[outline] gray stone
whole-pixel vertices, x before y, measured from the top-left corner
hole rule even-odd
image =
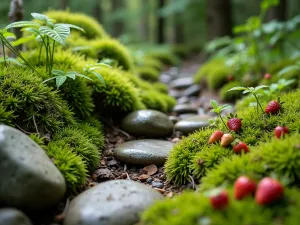
[[[167,136],[171,134],[173,130],[173,123],[169,120],[168,116],[161,112],[154,110],[138,110],[140,111],[136,111],[129,114],[122,120],[121,124],[121,128],[125,131],[131,134],[136,136],[151,137],[162,137]]]
[[[165,162],[168,155],[174,144],[170,142],[162,140],[146,139],[140,139],[142,140],[137,140],[126,142],[117,146],[114,151],[114,154],[116,158],[123,162],[132,164],[151,165],[149,164],[161,165]]]
[[[185,90],[184,89],[183,95],[186,96],[199,96],[199,94],[201,90],[200,85],[195,84],[195,85],[190,86],[190,87]]]
[[[177,103],[180,104],[185,104],[190,103],[190,99],[188,97],[184,96],[179,98],[178,97]]]
[[[60,172],[46,154],[45,151],[26,135],[17,129],[4,125],[0,125],[0,180],[2,181],[0,187],[0,201],[4,206],[22,208],[29,210],[38,210],[52,206],[60,201],[64,195],[66,190],[65,180]]]
[[[153,179],[154,178],[149,177],[146,181],[148,183],[152,183]]]
[[[169,90],[168,94],[172,97],[176,98],[177,99],[183,96],[183,92],[178,90],[170,89],[172,90]]]
[[[209,124],[209,119],[212,119],[212,117],[199,115],[200,116],[195,116],[184,119],[180,121],[175,124],[175,131],[179,131],[186,135],[192,133],[197,130],[200,129],[208,127],[210,123]]]
[[[163,73],[162,75],[161,73],[160,80],[162,82],[168,84],[171,82],[172,78],[170,75]]]
[[[179,78],[175,80],[174,80],[170,83],[170,87],[176,89],[185,89],[193,85],[194,83],[193,77],[181,77],[183,78]]]
[[[153,188],[163,188],[164,186],[164,184],[160,182],[154,181],[153,181],[151,185],[152,185]]]
[[[178,104],[180,105],[176,105],[173,109],[173,113],[174,112],[178,114],[182,114],[193,113],[197,114],[198,113],[198,109],[195,107],[191,105],[187,104]]]
[[[3,225],[32,225],[32,224],[25,214],[22,212],[16,209],[12,208],[4,208],[0,209],[0,224]]]
[[[175,116],[169,116],[169,120],[173,122],[173,124],[177,123],[180,119],[179,117]]]
[[[142,184],[127,180],[115,180],[113,181],[109,181],[99,184],[92,188],[82,193],[72,201],[68,210],[64,221],[64,225],[132,225],[139,221],[139,217],[142,212],[156,201],[164,199],[162,195],[156,191]]]
[[[192,113],[187,113],[185,114],[180,114],[179,116],[180,120],[188,118],[195,116],[199,115],[198,114]]]

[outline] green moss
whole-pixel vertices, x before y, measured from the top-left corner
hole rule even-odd
[[[144,212],[140,224],[143,225],[180,225],[184,224],[195,225],[203,224],[218,225],[261,225],[265,224],[272,225],[285,224],[292,225],[296,225],[300,222],[295,219],[300,217],[298,211],[300,204],[300,195],[299,190],[285,188],[285,197],[276,204],[267,207],[263,207],[256,204],[253,198],[247,198],[240,201],[235,200],[232,193],[233,191],[229,189],[230,198],[228,207],[223,210],[213,210],[210,204],[209,199],[205,194],[197,193],[185,193],[176,198],[158,202]]]
[[[236,91],[226,92],[230,89],[237,86],[242,86],[240,82],[236,81],[233,81],[223,86],[220,90],[220,96],[223,101],[233,101],[242,97],[242,93],[240,91]]]
[[[160,93],[167,94],[168,94],[168,86],[163,83],[157,82],[152,84],[153,88],[160,92]]]
[[[230,68],[225,65],[225,63],[224,59],[213,59],[215,60],[211,60],[206,63],[202,65],[197,73],[194,77],[194,79],[195,83],[199,83],[202,81],[206,82],[209,88],[212,89],[218,89],[222,87],[227,81],[227,76],[232,72]]]
[[[157,71],[161,71],[163,67],[163,63],[159,60],[153,57],[144,57],[141,59],[139,59],[139,61],[137,65],[142,67],[142,66],[146,67],[150,67],[157,70]]]
[[[88,171],[87,170],[87,166],[85,162],[81,156],[77,155],[74,151],[70,146],[70,145],[63,140],[54,141],[50,142],[46,149],[47,153],[57,167],[65,178],[68,189],[73,192],[77,189],[85,184]]]
[[[51,10],[46,13],[47,16],[52,19],[56,20],[56,22],[73,24],[83,28],[86,32],[81,34],[90,39],[99,38],[103,38],[107,37],[107,35],[103,28],[95,19],[84,14],[78,13],[72,13],[68,11],[55,10]]]
[[[157,82],[159,79],[159,72],[156,70],[150,67],[138,67],[137,70],[137,72],[140,78],[146,81],[153,82]]]
[[[142,91],[140,95],[143,103],[146,107],[148,109],[159,110],[157,111],[167,112],[168,110],[168,104],[164,98],[163,100],[163,96],[165,96],[156,91],[146,90],[144,91]]]
[[[200,188],[204,190],[220,186],[225,184],[230,185],[241,175],[247,175],[257,179],[274,174],[278,177],[288,177],[290,185],[298,184],[300,180],[300,154],[299,150],[300,136],[299,134],[294,134],[280,140],[273,138],[270,142],[264,143],[256,147],[252,147],[250,153],[240,156],[233,156],[232,158],[226,159],[219,165],[207,173],[207,175],[202,180]]]
[[[80,129],[82,128],[74,127],[67,127],[65,128],[54,135],[53,140],[56,141],[62,140],[65,143],[67,143],[75,154],[82,157],[87,166],[90,172],[91,171],[93,170],[99,165],[100,161],[100,149],[92,142],[95,142],[95,138],[91,139],[89,137],[94,135],[91,133],[87,134],[87,132],[82,130]]]
[[[199,181],[201,177],[205,176],[206,172],[210,170],[216,166],[221,163],[224,158],[228,158],[232,156],[233,154],[233,150],[229,148],[224,148],[218,144],[216,145],[209,145],[205,147],[199,152],[195,155],[193,160],[193,164],[191,165],[193,173],[193,177],[197,179]]]
[[[160,97],[161,98],[166,102],[167,106],[167,112],[171,112],[174,107],[177,103],[176,99],[170,96],[165,94],[161,94]]]
[[[193,162],[195,154],[199,152],[208,145],[208,140],[213,131],[210,129],[205,129],[194,133],[184,138],[174,146],[170,153],[165,165],[165,169],[166,175],[168,180],[173,182],[177,184],[183,184],[190,180],[189,176],[193,175]]]
[[[102,150],[104,147],[104,136],[102,126],[100,122],[96,121],[93,121],[93,123],[89,122],[82,123],[78,125],[77,124],[77,128],[85,134],[91,141],[98,149]],[[98,122],[98,125],[96,125],[97,123]]]
[[[7,67],[9,68],[2,67],[0,70],[0,97],[3,119],[8,118],[3,122],[6,124],[10,124],[14,126],[19,127],[29,132],[36,132],[35,122],[40,133],[53,132],[58,130],[66,125],[75,123],[73,116],[73,114],[68,107],[66,102],[62,100],[56,91],[42,83],[42,80],[34,73],[26,68],[18,67]]]
[[[145,107],[140,98],[138,90],[134,86],[130,80],[125,77],[123,73],[120,73],[120,70],[116,69],[104,68],[104,67],[99,70],[99,72],[105,80],[105,86],[99,81],[90,84],[94,86],[94,101],[96,108],[98,112],[109,113],[109,115],[118,115],[118,116],[137,110],[146,108]]]
[[[165,65],[175,65],[179,64],[180,61],[178,57],[169,51],[155,51],[153,52],[148,54],[147,57],[155,58],[156,59],[163,63]]]

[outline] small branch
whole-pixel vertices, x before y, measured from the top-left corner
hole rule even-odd
[[[191,180],[192,183],[192,187],[195,191],[196,187],[195,182],[192,176],[190,174],[189,177]]]
[[[19,125],[15,124],[16,128],[17,126],[19,130],[20,129],[23,133],[30,134],[37,134],[35,133],[29,132],[22,129]]]
[[[34,125],[38,135],[40,136],[37,125],[35,120],[35,116],[33,114],[33,119]]]

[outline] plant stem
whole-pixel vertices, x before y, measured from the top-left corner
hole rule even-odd
[[[7,67],[6,60],[5,50],[4,45],[3,39],[1,37],[1,41],[3,54],[5,67]]]
[[[257,94],[253,94],[256,99],[257,103],[264,114],[264,110],[262,108],[261,104],[260,104],[258,99],[256,95]]]
[[[42,51],[43,43],[41,43],[40,47],[38,60],[38,64],[40,64],[40,60]]]
[[[225,123],[221,115],[222,114],[218,114],[226,129],[228,129],[228,128]]]
[[[45,44],[46,54],[46,72],[50,74],[49,71],[49,60],[48,62],[49,58],[48,60],[49,56],[49,48],[48,50],[49,40],[47,36]]]
[[[50,72],[52,71],[53,65],[54,55],[55,45],[55,41],[53,41],[52,53],[51,60],[51,65],[50,63],[51,67],[51,71]]]

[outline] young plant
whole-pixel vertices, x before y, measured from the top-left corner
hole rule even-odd
[[[295,82],[295,79],[288,80],[284,79],[280,79],[277,83],[274,83],[270,84],[269,90],[265,90],[264,93],[265,94],[270,97],[271,97],[271,96],[276,94],[277,95],[288,86]]]
[[[224,111],[226,109],[232,108],[231,107],[231,106],[227,104],[219,106],[215,100],[211,100],[210,102],[212,107],[213,107],[213,109],[209,111],[212,112],[213,112],[217,114],[223,123],[225,127],[225,128],[229,129],[228,128],[223,119],[221,114],[223,110]]]
[[[244,91],[241,93],[246,94],[250,93],[255,97],[257,104],[256,103],[257,108],[257,115],[259,116],[259,112],[258,114],[259,109],[258,108],[260,108],[264,115],[264,113],[265,113],[260,103],[258,97],[259,99],[260,94],[258,93],[261,89],[266,88],[270,87],[269,86],[263,85],[259,86],[254,88],[255,87],[244,87],[238,86],[240,87],[234,87],[228,90],[227,91],[227,92],[232,91]]]

